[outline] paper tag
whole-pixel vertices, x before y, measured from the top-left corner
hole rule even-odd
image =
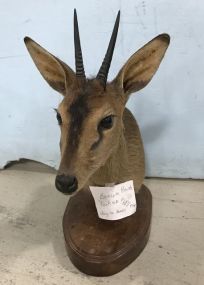
[[[133,181],[131,180],[126,182],[112,186],[101,187],[95,186],[90,186],[90,190],[94,198],[98,214],[101,219],[112,220],[117,220],[131,215],[135,213],[137,208],[135,195]]]

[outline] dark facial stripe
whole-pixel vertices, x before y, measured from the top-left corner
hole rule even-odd
[[[84,120],[87,116],[89,112],[88,106],[87,103],[87,96],[85,93],[84,95],[80,95],[72,104],[70,107],[69,111],[70,115],[70,121],[69,140],[69,145],[72,151],[78,147],[80,136],[83,128],[83,124]]]

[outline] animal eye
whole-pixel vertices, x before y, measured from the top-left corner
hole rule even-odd
[[[104,129],[108,129],[112,128],[113,124],[113,115],[110,115],[106,117],[101,120],[99,124],[99,128],[103,129],[106,130]]]
[[[62,119],[60,114],[59,113],[58,111],[56,114],[57,121],[58,119],[58,124],[61,125],[62,123]]]

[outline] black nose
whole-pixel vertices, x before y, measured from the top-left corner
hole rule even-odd
[[[55,185],[57,189],[61,192],[65,194],[71,194],[77,190],[78,184],[77,180],[75,176],[71,176],[62,174],[63,175],[58,175],[56,176]]]

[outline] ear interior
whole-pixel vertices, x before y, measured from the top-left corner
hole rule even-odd
[[[30,38],[26,37],[24,40],[26,46],[36,66],[45,80],[47,81],[49,85],[57,91],[64,95],[66,94],[66,88],[74,82],[75,78],[75,74],[71,68],[69,67],[63,62],[51,54]]]
[[[115,80],[123,89],[125,94],[129,94],[137,91],[145,87],[150,81],[157,70],[163,58],[170,41],[170,37],[166,34],[161,34],[149,42],[139,50],[131,56],[127,62],[123,67],[119,73]]]

